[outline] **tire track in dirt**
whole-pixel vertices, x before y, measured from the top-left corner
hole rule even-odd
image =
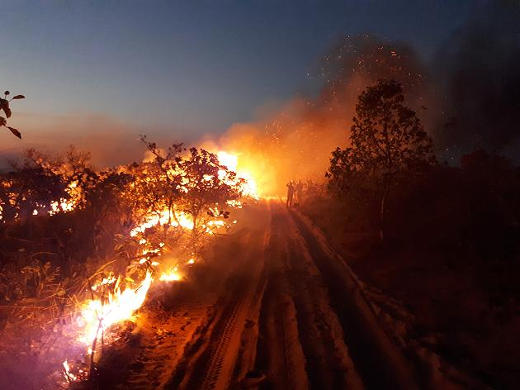
[[[323,242],[316,237],[311,229],[297,213],[291,211],[291,216],[307,252],[322,276],[328,291],[331,305],[336,313],[344,332],[346,345],[348,345],[351,357],[366,387],[372,389],[415,389],[419,388],[417,379],[410,363],[398,348],[384,332],[381,326],[378,322],[355,279],[344,262]]]
[[[299,337],[295,306],[291,296],[289,282],[287,276],[287,252],[280,226],[279,215],[274,213],[272,217],[271,237],[266,254],[266,273],[268,281],[262,302],[259,323],[259,340],[256,353],[256,367],[267,374],[267,379],[261,388],[286,389],[305,389],[309,387],[307,376],[305,369],[306,363]]]
[[[234,253],[233,258],[238,264],[235,270],[227,280],[224,293],[215,306],[217,313],[211,323],[202,331],[198,341],[191,346],[185,353],[184,361],[169,382],[167,388],[192,389],[226,389],[235,385],[233,376],[237,358],[240,352],[242,333],[255,298],[263,268],[263,257],[265,236],[267,233],[260,222],[260,227],[248,231],[247,237],[244,237],[240,245],[241,250]]]
[[[271,271],[269,283],[273,284],[273,291],[268,287],[266,295],[263,322],[267,324],[273,323],[277,325],[276,332],[264,326],[267,336],[271,341],[263,346],[268,352],[259,351],[259,355],[269,355],[264,363],[268,372],[268,381],[263,388],[270,388],[359,389],[364,387],[349,356],[340,324],[328,301],[327,292],[320,275],[302,244],[290,217],[282,206],[275,203],[272,207],[272,238],[269,250],[271,254],[270,265]],[[278,356],[291,356],[292,365],[285,362]],[[268,311],[271,306],[277,306],[276,310]]]

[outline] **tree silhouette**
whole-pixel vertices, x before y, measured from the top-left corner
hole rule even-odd
[[[5,90],[4,94],[4,98],[0,98],[0,113],[3,109],[6,117],[0,116],[0,126],[4,126],[11,131],[12,134],[21,139],[22,136],[19,130],[13,127],[7,126],[7,119],[5,118],[10,118],[12,113],[10,107],[10,101],[15,100],[23,99],[26,97],[22,95],[16,95],[10,99],[8,99],[10,92]]]
[[[380,199],[379,221],[381,241],[384,236],[385,205],[392,185],[398,176],[405,172],[415,172],[435,162],[432,150],[432,143],[415,112],[404,105],[404,97],[402,87],[399,83],[393,80],[381,80],[374,86],[369,87],[359,96],[350,136],[351,146],[344,149],[337,148],[332,155],[330,168],[326,175],[329,179],[330,186],[341,192],[349,190],[354,183],[369,180],[375,183]]]

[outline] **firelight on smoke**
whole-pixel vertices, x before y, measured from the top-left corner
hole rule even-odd
[[[258,200],[259,196],[256,181],[253,176],[250,172],[239,167],[239,159],[237,155],[231,154],[225,151],[218,151],[217,156],[220,164],[226,167],[230,170],[236,172],[239,179],[244,179],[245,183],[242,188],[243,195],[252,197]]]

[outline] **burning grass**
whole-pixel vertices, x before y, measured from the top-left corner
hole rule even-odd
[[[29,152],[23,165],[2,176],[0,202],[3,240],[24,235],[28,227],[39,222],[42,230],[22,240],[39,239],[40,252],[14,241],[10,251],[4,249],[0,288],[2,303],[2,331],[15,347],[0,346],[1,352],[22,350],[21,337],[14,334],[17,329],[29,341],[26,352],[40,355],[32,361],[41,368],[37,375],[48,374],[47,382],[65,386],[69,383],[86,380],[95,374],[96,363],[103,349],[117,334],[118,325],[133,321],[137,311],[146,301],[149,289],[155,283],[173,283],[188,277],[189,267],[201,258],[201,250],[210,240],[231,228],[236,221],[228,223],[232,208],[242,207],[244,199],[257,198],[255,183],[248,173],[235,172],[238,162],[237,157],[222,151],[216,154],[197,148],[186,149],[175,144],[165,152],[143,138],[151,158],[144,162],[105,170],[96,170],[88,164],[88,156],[71,150],[65,158],[50,159],[34,151]],[[53,233],[58,243],[53,246],[44,245],[45,228]],[[41,378],[33,378],[31,384],[46,387]],[[74,253],[73,241],[82,248]],[[48,229],[58,222],[60,229]],[[40,343],[45,338],[48,350]]]

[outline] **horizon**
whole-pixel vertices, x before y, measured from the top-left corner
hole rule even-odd
[[[89,3],[39,2],[22,1],[5,5],[6,24],[0,41],[3,47],[1,84],[6,89],[25,94],[28,98],[14,107],[13,125],[23,130],[23,141],[6,138],[0,150],[0,164],[30,147],[52,152],[62,150],[70,144],[92,151],[95,162],[100,165],[113,165],[139,159],[142,149],[137,136],[145,133],[156,140],[167,143],[178,141],[193,143],[205,138],[217,139],[236,123],[251,122],[277,111],[296,96],[315,96],[323,86],[318,70],[320,60],[342,36],[370,33],[386,41],[409,43],[424,61],[430,62],[441,45],[471,14],[475,6],[468,1],[459,2],[435,1],[410,5],[405,0],[389,5],[384,2],[332,1],[325,6],[313,1],[300,3],[252,2],[246,4],[230,1],[215,3],[204,2],[190,5],[160,1],[148,3],[93,2]]]

